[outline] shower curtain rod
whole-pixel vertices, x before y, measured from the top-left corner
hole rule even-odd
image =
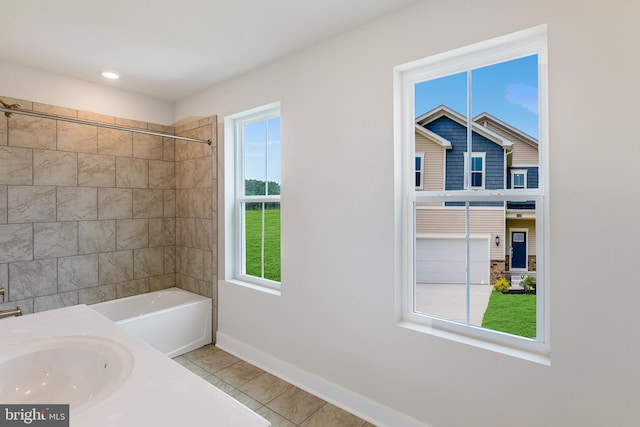
[[[173,135],[157,132],[103,123],[55,115],[19,109],[17,105],[18,104],[8,105],[0,100],[2,107],[0,107],[0,111],[4,112],[8,118],[11,114],[20,114],[35,117],[51,119],[80,124],[133,132],[150,135],[159,136],[194,142],[205,143],[211,146],[213,141],[207,140]]]

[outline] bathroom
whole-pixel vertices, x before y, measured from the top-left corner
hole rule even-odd
[[[636,1],[599,2],[426,0],[237,74],[217,84],[172,101],[122,89],[118,83],[94,83],[0,58],[0,99],[26,109],[213,141],[213,145],[126,132],[0,114],[0,286],[8,289],[0,309],[21,308],[24,313],[47,313],[58,307],[95,303],[174,286],[214,299],[215,340],[219,348],[375,424],[397,427],[490,425],[553,426],[635,425],[640,418],[637,397],[640,349],[636,339],[639,317],[635,296],[638,233],[631,223],[640,213],[632,171],[636,170],[637,75],[638,64],[637,21],[640,15]],[[548,25],[549,73],[549,208],[550,344],[548,365],[399,324],[396,189],[393,68],[399,65],[542,24]],[[236,284],[229,278],[225,248],[225,117],[278,101],[282,109],[282,289],[274,293]],[[585,184],[585,170],[593,177]]]

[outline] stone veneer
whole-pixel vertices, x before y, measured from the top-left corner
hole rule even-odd
[[[7,292],[0,309],[19,306],[25,314],[76,304],[90,304],[176,286],[210,297],[215,296],[214,279],[217,263],[214,248],[217,234],[214,215],[215,149],[205,144],[179,142],[174,139],[14,114],[7,118],[3,113],[0,117],[0,284]],[[203,139],[215,139],[215,119],[197,119],[177,127],[158,125],[4,97],[0,98],[7,103],[19,103],[22,109],[172,134],[177,130],[186,135],[204,135]]]

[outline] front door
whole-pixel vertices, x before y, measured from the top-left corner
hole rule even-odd
[[[511,269],[520,269],[527,270],[527,233],[524,231],[512,231],[511,236]]]

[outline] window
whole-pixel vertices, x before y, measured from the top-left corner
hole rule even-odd
[[[527,189],[527,170],[511,170],[511,189]]]
[[[416,189],[423,189],[423,183],[424,161],[424,153],[416,153],[415,160],[415,185]]]
[[[548,142],[546,68],[546,26],[541,26],[396,67],[396,167],[402,172],[396,176],[396,229],[400,250],[395,254],[398,263],[397,300],[400,326],[544,363],[549,362],[549,304],[547,260],[549,237],[545,222],[548,210]],[[529,274],[536,277],[536,294],[530,296],[535,312],[531,316],[522,314],[527,329],[522,331],[500,325],[488,316],[491,306],[492,284],[502,277],[509,278],[509,253],[507,232],[514,227],[527,227],[533,236],[524,252],[535,270]],[[430,131],[446,142],[443,169],[444,190],[431,191],[415,186],[415,131],[417,127]],[[531,136],[531,147],[537,151],[538,162],[536,166],[538,185],[534,188],[527,187],[527,170],[516,170],[509,176],[516,140],[508,137],[514,128],[522,134]],[[506,206],[526,203],[531,209],[515,212]],[[510,318],[502,319],[509,325],[521,319]],[[511,188],[506,187],[510,177]]]
[[[227,117],[225,123],[225,229],[228,236],[225,240],[225,279],[275,289],[279,289],[281,277],[280,240],[280,146],[280,111],[279,104],[272,104],[257,109]]]
[[[471,172],[471,181],[470,181],[472,189],[483,189],[485,186],[485,161],[486,153],[472,153],[472,160],[470,174]],[[464,189],[468,188],[469,183],[468,179],[468,175],[469,165],[467,164],[468,160],[468,153],[464,153],[465,156],[464,161]]]

